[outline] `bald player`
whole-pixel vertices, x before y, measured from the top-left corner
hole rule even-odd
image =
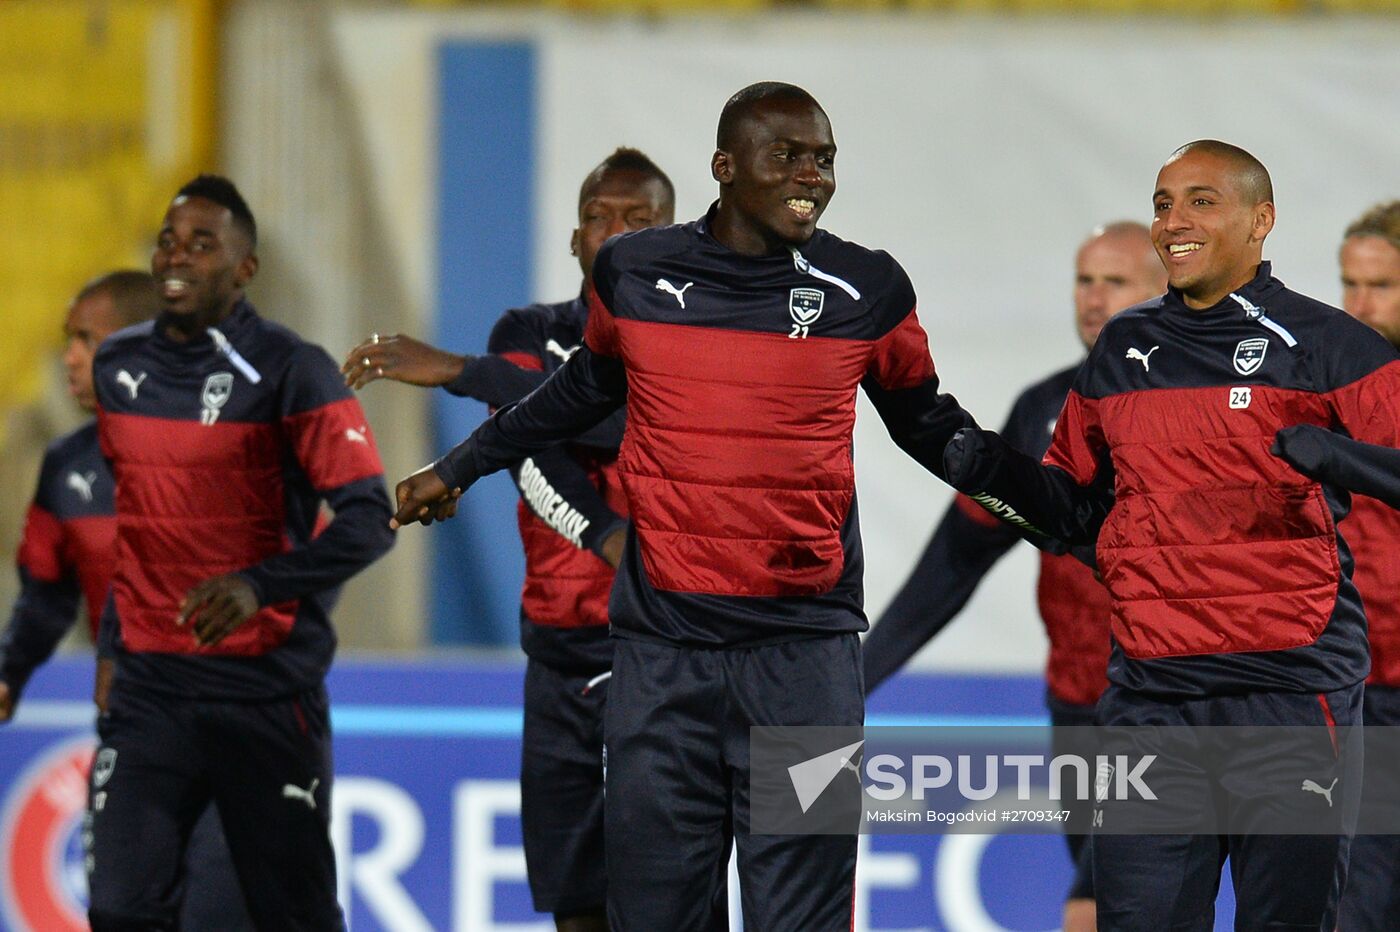
[[[1021,537],[965,496],[958,496],[945,514],[910,577],[863,642],[866,691],[875,689],[958,615],[984,577]],[[1092,726],[1095,703],[1107,685],[1109,606],[1107,593],[1090,568],[1071,555],[1056,555],[1043,551],[1036,599],[1050,644],[1046,670],[1047,700],[1054,726]],[[1146,225],[1122,220],[1096,229],[1078,249],[1075,262],[1074,321],[1077,335],[1087,352],[1109,319],[1122,310],[1163,293],[1167,276],[1152,244]],[[1018,397],[1002,433],[1013,446],[1038,460],[1047,450],[1056,421],[1082,359],[1025,389]],[[1094,928],[1092,877],[1084,844],[1087,834],[1065,834],[1077,871],[1066,905],[1064,927],[1068,932]]]
[[[1352,576],[1347,531],[1336,527],[1350,505],[1344,486],[1269,455],[1281,429],[1339,431],[1367,444],[1394,448],[1400,440],[1400,358],[1385,340],[1344,313],[1286,288],[1261,255],[1277,216],[1269,173],[1255,156],[1229,143],[1203,139],[1175,150],[1159,170],[1153,195],[1153,241],[1168,270],[1168,293],[1109,322],[1076,378],[1043,464],[1024,456],[987,431],[962,431],[945,450],[949,481],[968,494],[997,499],[1022,522],[1068,544],[1096,542],[1097,564],[1112,601],[1110,683],[1096,710],[1103,726],[1217,726],[1267,726],[1278,738],[1239,743],[1194,732],[1229,760],[1189,763],[1166,757],[1154,760],[1154,783],[1188,806],[1197,834],[1140,834],[1144,822],[1171,810],[1121,793],[1096,793],[1092,855],[1100,929],[1210,929],[1222,862],[1229,856],[1238,905],[1236,929],[1333,929],[1347,862],[1346,812],[1354,803],[1355,770],[1346,726],[1361,723],[1362,683],[1370,667],[1365,615]]]

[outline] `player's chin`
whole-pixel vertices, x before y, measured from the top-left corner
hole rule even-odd
[[[809,242],[817,230],[816,213],[810,220],[803,222],[787,222],[779,226],[775,231],[778,239],[787,245],[799,248]]]
[[[202,303],[197,295],[189,291],[176,296],[161,295],[161,302],[163,310],[168,313],[184,316],[194,314],[200,310]]]
[[[1189,292],[1197,283],[1200,277],[1193,273],[1187,273],[1183,271],[1178,271],[1177,274],[1168,274],[1168,283],[1171,287],[1183,292]]]

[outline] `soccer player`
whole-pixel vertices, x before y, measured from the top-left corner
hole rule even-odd
[[[11,719],[32,672],[46,661],[78,617],[80,599],[85,603],[90,635],[96,639],[99,618],[108,593],[115,557],[116,525],[111,471],[99,447],[95,420],[54,441],[46,451],[35,496],[30,505],[18,556],[21,591],[8,627],[0,638],[0,723]],[[160,308],[155,282],[149,272],[127,270],[108,273],[87,283],[73,299],[63,325],[67,341],[63,357],[69,393],[86,413],[96,410],[91,364],[98,345],[115,331],[154,317]],[[217,818],[211,807],[198,819],[186,856],[188,879],[181,901],[181,927],[234,931],[250,927]],[[105,707],[113,666],[111,657],[99,657],[94,696],[99,711]]]
[[[909,578],[862,644],[867,693],[887,679],[959,613],[988,571],[1021,537],[965,496],[958,496],[948,509]],[[1041,552],[1037,601],[1050,646],[1046,669],[1047,699],[1053,726],[1088,726],[1094,723],[1094,707],[1107,684],[1109,604],[1107,592],[1089,567],[1071,555]],[[1076,331],[1086,351],[1092,347],[1105,323],[1118,312],[1162,293],[1167,278],[1145,225],[1125,220],[1099,228],[1080,246],[1075,259],[1074,316]],[[1018,397],[1001,435],[1015,448],[1039,460],[1048,448],[1055,423],[1079,367],[1078,362],[1028,387]],[[1092,877],[1083,833],[1065,834],[1077,872],[1065,909],[1065,930],[1092,928],[1094,912]]]
[[[909,279],[892,257],[839,239],[816,226],[835,189],[835,144],[826,114],[809,92],[769,81],[738,91],[721,112],[710,172],[721,188],[718,202],[697,222],[625,235],[605,244],[594,263],[584,344],[543,386],[517,405],[500,411],[450,454],[399,483],[396,524],[449,517],[459,492],[479,477],[592,426],[626,402],[628,420],[618,465],[633,520],[610,604],[615,660],[605,723],[609,918],[617,930],[706,929],[731,843],[737,844],[745,926],[765,930],[836,930],[851,923],[856,840],[852,835],[757,835],[750,832],[749,728],[758,725],[860,726],[863,722],[861,564],[851,449],[856,387],[863,386],[898,444],[933,472],[942,473],[941,451],[954,430],[974,422],[939,386]]]
[[[1365,725],[1400,726],[1400,594],[1395,586],[1400,577],[1400,512],[1373,498],[1357,495],[1342,526],[1355,560],[1354,581],[1366,605],[1372,668],[1364,688],[1363,721]],[[1374,206],[1346,229],[1340,252],[1343,309],[1400,348],[1400,200]],[[1382,932],[1393,927],[1400,910],[1400,835],[1358,835],[1352,843],[1350,872],[1342,904],[1339,927],[1350,932]],[[1392,767],[1367,769],[1366,796],[1400,798]]]
[[[90,783],[89,917],[95,931],[174,928],[181,855],[195,817],[212,801],[216,804],[252,920],[259,930],[326,930],[342,928],[328,824],[332,774],[328,702],[323,683],[336,640],[325,608],[335,589],[389,548],[388,507],[379,458],[361,410],[326,352],[259,316],[243,294],[257,267],[255,218],[234,185],[223,177],[202,175],[180,189],[165,214],[151,261],[164,308],[157,320],[117,333],[98,349],[93,372],[101,447],[113,467],[117,520],[116,567],[101,630],[118,663]],[[323,501],[335,515],[319,536],[311,534]]]
[[[993,433],[964,431],[947,448],[949,475],[960,489],[1014,510],[1021,523],[1068,542],[1097,541],[1098,566],[1112,599],[1110,685],[1098,705],[1099,724],[1348,726],[1361,720],[1361,683],[1369,669],[1365,617],[1350,571],[1347,541],[1336,530],[1348,498],[1336,484],[1314,482],[1269,453],[1279,429],[1295,425],[1338,426],[1360,441],[1393,447],[1400,438],[1400,358],[1384,339],[1342,312],[1286,289],[1262,259],[1263,244],[1275,221],[1272,185],[1264,165],[1236,145],[1206,139],[1181,147],[1161,167],[1154,195],[1153,240],[1168,270],[1168,294],[1110,320],[1075,380],[1043,466],[1011,450]],[[1230,855],[1238,905],[1237,929],[1334,927],[1336,883],[1345,875],[1346,838],[1343,834],[1279,835],[1241,833],[1221,836],[1096,834],[1091,848],[1101,929],[1208,928],[1223,855]],[[1331,809],[1330,788],[1347,774],[1336,760],[1325,774],[1269,745],[1260,747],[1248,773],[1236,772],[1218,784],[1222,805],[1236,828],[1272,811],[1312,818]],[[1118,806],[1110,797],[1097,814],[1108,828]],[[1094,485],[1113,480],[1113,503]]]
[[[86,606],[90,634],[95,642],[99,620],[111,579],[116,533],[110,470],[99,449],[95,420],[54,441],[45,452],[37,490],[28,510],[18,556],[21,590],[9,625],[0,641],[0,722],[10,719],[31,674],[48,659],[78,617],[80,598]],[[159,307],[153,278],[144,271],[116,271],[88,282],[72,300],[63,326],[67,342],[63,357],[69,393],[85,413],[95,413],[96,405],[92,383],[92,360],[99,344],[112,332],[155,316]],[[110,674],[99,674],[98,682],[109,681]],[[100,705],[102,689],[94,689]],[[110,660],[99,663],[110,669]]]
[[[535,453],[511,469],[521,493],[518,523],[527,561],[521,609],[521,644],[527,655],[521,776],[521,813],[527,869],[535,909],[553,914],[558,932],[603,932],[607,929],[603,833],[602,719],[612,652],[608,631],[608,598],[625,537],[626,506],[615,468],[625,415],[622,411],[570,443]],[[421,386],[439,386],[497,407],[516,401],[538,386],[582,344],[589,311],[584,289],[573,300],[509,310],[497,321],[484,356],[457,356],[405,336],[372,337],[349,352],[341,371],[356,389],[381,377]],[[571,245],[586,283],[598,251],[610,236],[673,223],[675,191],[667,175],[640,151],[621,147],[591,171],[582,183]]]

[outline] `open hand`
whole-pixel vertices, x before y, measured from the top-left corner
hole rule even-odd
[[[424,387],[435,387],[445,385],[461,374],[465,361],[464,357],[446,352],[416,339],[401,334],[385,335],[374,333],[348,353],[341,369],[347,385],[357,390],[377,379],[384,378]]]

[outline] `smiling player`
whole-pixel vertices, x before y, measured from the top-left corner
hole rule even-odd
[[[816,225],[835,192],[835,145],[828,117],[812,95],[793,85],[762,82],[739,91],[722,109],[710,172],[720,187],[719,201],[697,222],[621,236],[605,245],[594,264],[584,345],[536,393],[492,418],[445,458],[399,483],[397,523],[447,517],[457,488],[588,427],[627,402],[628,423],[618,464],[633,521],[610,605],[616,645],[605,731],[610,920],[621,930],[695,930],[713,927],[712,904],[733,842],[738,848],[745,925],[768,932],[848,929],[851,922],[856,840],[852,835],[751,835],[748,730],[753,725],[862,725],[863,703],[858,632],[865,628],[851,448],[857,386],[863,386],[899,445],[936,474],[947,438],[973,421],[950,396],[941,395],[908,276],[890,256],[836,238]]]

